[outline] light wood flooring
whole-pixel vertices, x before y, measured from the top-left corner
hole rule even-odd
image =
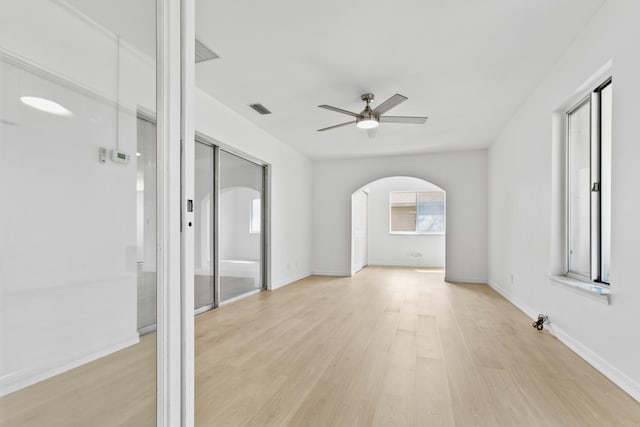
[[[486,285],[445,284],[442,272],[424,269],[369,267],[351,278],[311,277],[273,292],[263,292],[199,316],[196,322],[196,421],[199,426],[551,426],[640,426],[640,405],[545,331],[541,334],[531,327],[531,320]],[[153,335],[147,335],[141,344],[0,399],[9,426],[142,426],[155,424]]]

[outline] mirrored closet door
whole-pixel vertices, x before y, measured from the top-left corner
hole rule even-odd
[[[195,266],[194,289],[196,314],[206,311],[225,303],[266,288],[264,263],[266,235],[265,230],[265,183],[268,166],[222,149],[214,144],[196,140],[195,155],[195,198],[194,202],[195,224]]]
[[[219,160],[219,172],[220,180],[218,237],[219,253],[220,302],[223,303],[263,288],[263,250],[264,246],[263,231],[263,221],[264,167],[251,161],[220,149]]]
[[[215,152],[214,147],[200,142],[195,142],[195,182],[194,189],[195,193],[194,206],[195,219],[194,226],[194,297],[196,314],[215,307],[215,246],[214,242],[215,198]]]

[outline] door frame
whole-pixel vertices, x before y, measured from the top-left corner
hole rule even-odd
[[[262,235],[260,252],[261,256],[261,287],[259,291],[271,289],[270,261],[271,257],[271,180],[271,165],[267,162],[221,142],[195,130],[195,143],[199,143],[213,147],[214,153],[214,191],[213,216],[214,278],[214,303],[209,306],[205,306],[195,312],[199,314],[217,308],[227,302],[220,302],[220,294],[219,243],[217,237],[219,233],[219,211],[220,189],[219,175],[220,169],[220,150],[233,155],[262,167],[263,176],[261,218]],[[247,296],[253,294],[250,292],[240,297]]]
[[[369,192],[367,188],[362,188],[351,194],[351,263],[350,267],[352,276],[354,275],[368,265],[368,252],[369,230]],[[356,259],[357,246],[359,242],[356,238],[357,231],[356,231],[358,220],[358,214],[356,206],[358,203],[355,198],[359,196],[359,193],[363,193],[365,201],[364,207],[366,216],[366,228],[364,232],[366,236],[367,245],[366,245],[365,250],[366,256],[362,257],[366,259],[360,266],[360,260]]]

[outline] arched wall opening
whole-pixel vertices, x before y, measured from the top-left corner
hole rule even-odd
[[[352,276],[367,265],[403,266],[445,268],[446,248],[446,191],[439,186],[422,178],[406,176],[389,176],[372,181],[351,193],[351,272]]]
[[[394,176],[408,176],[423,179],[433,183],[446,191],[446,280],[454,282],[487,283],[487,206],[489,199],[487,180],[487,151],[469,151],[389,157],[377,157],[315,161],[313,167],[313,273],[320,275],[349,276],[351,272],[351,196],[354,191],[378,179]]]

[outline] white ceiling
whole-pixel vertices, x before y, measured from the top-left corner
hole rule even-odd
[[[197,0],[197,37],[222,57],[197,66],[197,85],[269,133],[313,158],[331,158],[473,149],[486,148],[604,0],[380,0],[265,1]],[[317,108],[322,103],[358,112],[364,107],[358,96],[366,91],[376,94],[374,106],[395,93],[406,95],[409,100],[387,113],[391,115],[425,115],[430,117],[425,125],[380,124],[377,138],[369,139],[365,131],[350,126],[324,132],[315,129],[349,121],[349,116]],[[254,102],[262,102],[273,114],[261,117],[247,106]]]
[[[196,65],[197,86],[277,138],[313,158],[333,158],[475,149],[487,147],[589,19],[606,0],[324,0],[320,1],[284,0],[196,0],[197,37],[222,58]],[[67,0],[72,4],[143,50],[153,54],[153,0],[138,0],[134,9],[128,0]],[[320,133],[316,129],[348,121],[351,117],[318,108],[321,103],[358,112],[364,107],[359,97],[364,91],[376,94],[373,107],[395,93],[406,95],[408,100],[387,114],[392,115],[425,115],[430,117],[425,125],[380,124],[377,137],[371,139],[354,125]],[[274,113],[262,117],[247,106],[255,102],[262,103]]]

